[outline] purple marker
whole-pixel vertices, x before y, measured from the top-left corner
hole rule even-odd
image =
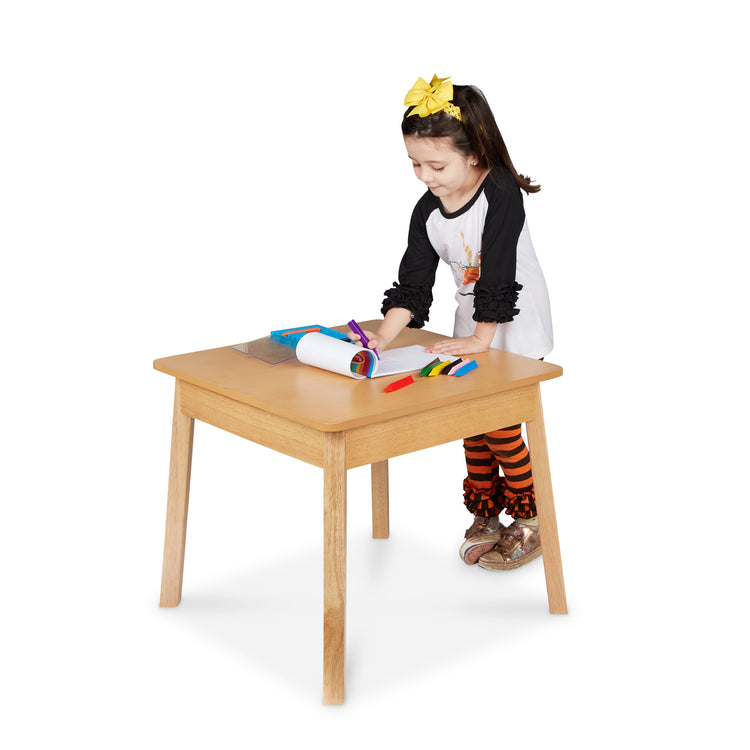
[[[360,336],[360,339],[363,346],[374,353],[377,359],[380,359],[379,355],[376,349],[369,349],[369,340],[364,333],[357,323],[353,319],[347,324],[354,333]]]

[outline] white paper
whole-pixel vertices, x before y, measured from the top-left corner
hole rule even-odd
[[[372,361],[372,371],[370,377],[379,377],[420,370],[436,358],[434,354],[428,354],[423,346],[416,345],[383,351],[378,361],[373,351],[355,345],[320,333],[309,333],[302,337],[296,348],[296,356],[300,362],[324,369],[356,379],[364,379],[365,375],[353,372],[351,368],[352,362],[358,353],[363,353]]]
[[[434,354],[426,352],[424,347],[419,345],[414,345],[407,347],[397,348],[383,352],[376,371],[372,377],[378,377],[420,370],[436,358]]]

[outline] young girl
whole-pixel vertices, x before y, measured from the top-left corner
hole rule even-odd
[[[385,292],[384,319],[377,332],[366,332],[371,347],[383,351],[405,326],[421,328],[428,319],[437,264],[441,259],[450,265],[457,287],[454,338],[438,342],[427,350],[442,355],[468,355],[496,348],[541,359],[552,349],[552,329],[547,288],[530,239],[520,190],[535,193],[541,188],[516,172],[492,113],[482,93],[473,86],[453,86],[448,79],[433,78],[429,85],[421,77],[407,95],[401,132],[416,176],[429,188],[414,208],[409,229],[407,249],[400,264],[398,282]],[[495,570],[507,570],[523,565],[541,554],[529,454],[522,437],[520,424],[464,439],[468,475],[464,482],[465,505],[474,516],[459,552],[464,562]],[[506,528],[498,517],[504,509],[513,520]]]

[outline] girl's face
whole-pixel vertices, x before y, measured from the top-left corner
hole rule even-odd
[[[474,155],[465,156],[454,149],[450,138],[431,138],[406,135],[404,140],[408,155],[412,162],[415,174],[430,190],[435,196],[440,198],[444,205],[449,206],[454,210],[471,196],[480,178],[484,176],[484,171],[471,164],[477,160]]]

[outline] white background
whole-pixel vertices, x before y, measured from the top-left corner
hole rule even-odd
[[[348,2],[26,2],[5,2],[0,13],[0,153],[2,281],[2,442],[0,742],[10,748],[254,747],[262,738],[284,748],[323,738],[331,748],[473,743],[534,748],[556,740],[587,748],[739,746],[746,704],[734,681],[747,673],[747,560],[741,540],[748,518],[746,353],[747,55],[739,2],[483,2],[362,5]],[[391,461],[392,535],[388,542],[370,539],[368,473],[350,472],[347,703],[339,708],[322,706],[322,471],[197,424],[183,603],[173,611],[158,608],[173,382],[151,368],[154,358],[259,338],[275,327],[378,317],[383,291],[395,278],[412,206],[424,189],[412,175],[399,132],[403,96],[416,79],[436,74],[484,89],[518,169],[541,182],[542,192],[526,199],[527,217],[552,296],[557,345],[549,360],[564,365],[565,376],[542,387],[570,614],[548,615],[541,561],[507,575],[461,565],[456,552],[469,518],[461,503],[462,454],[458,443]],[[448,272],[443,267],[429,328],[449,333],[453,307]]]

